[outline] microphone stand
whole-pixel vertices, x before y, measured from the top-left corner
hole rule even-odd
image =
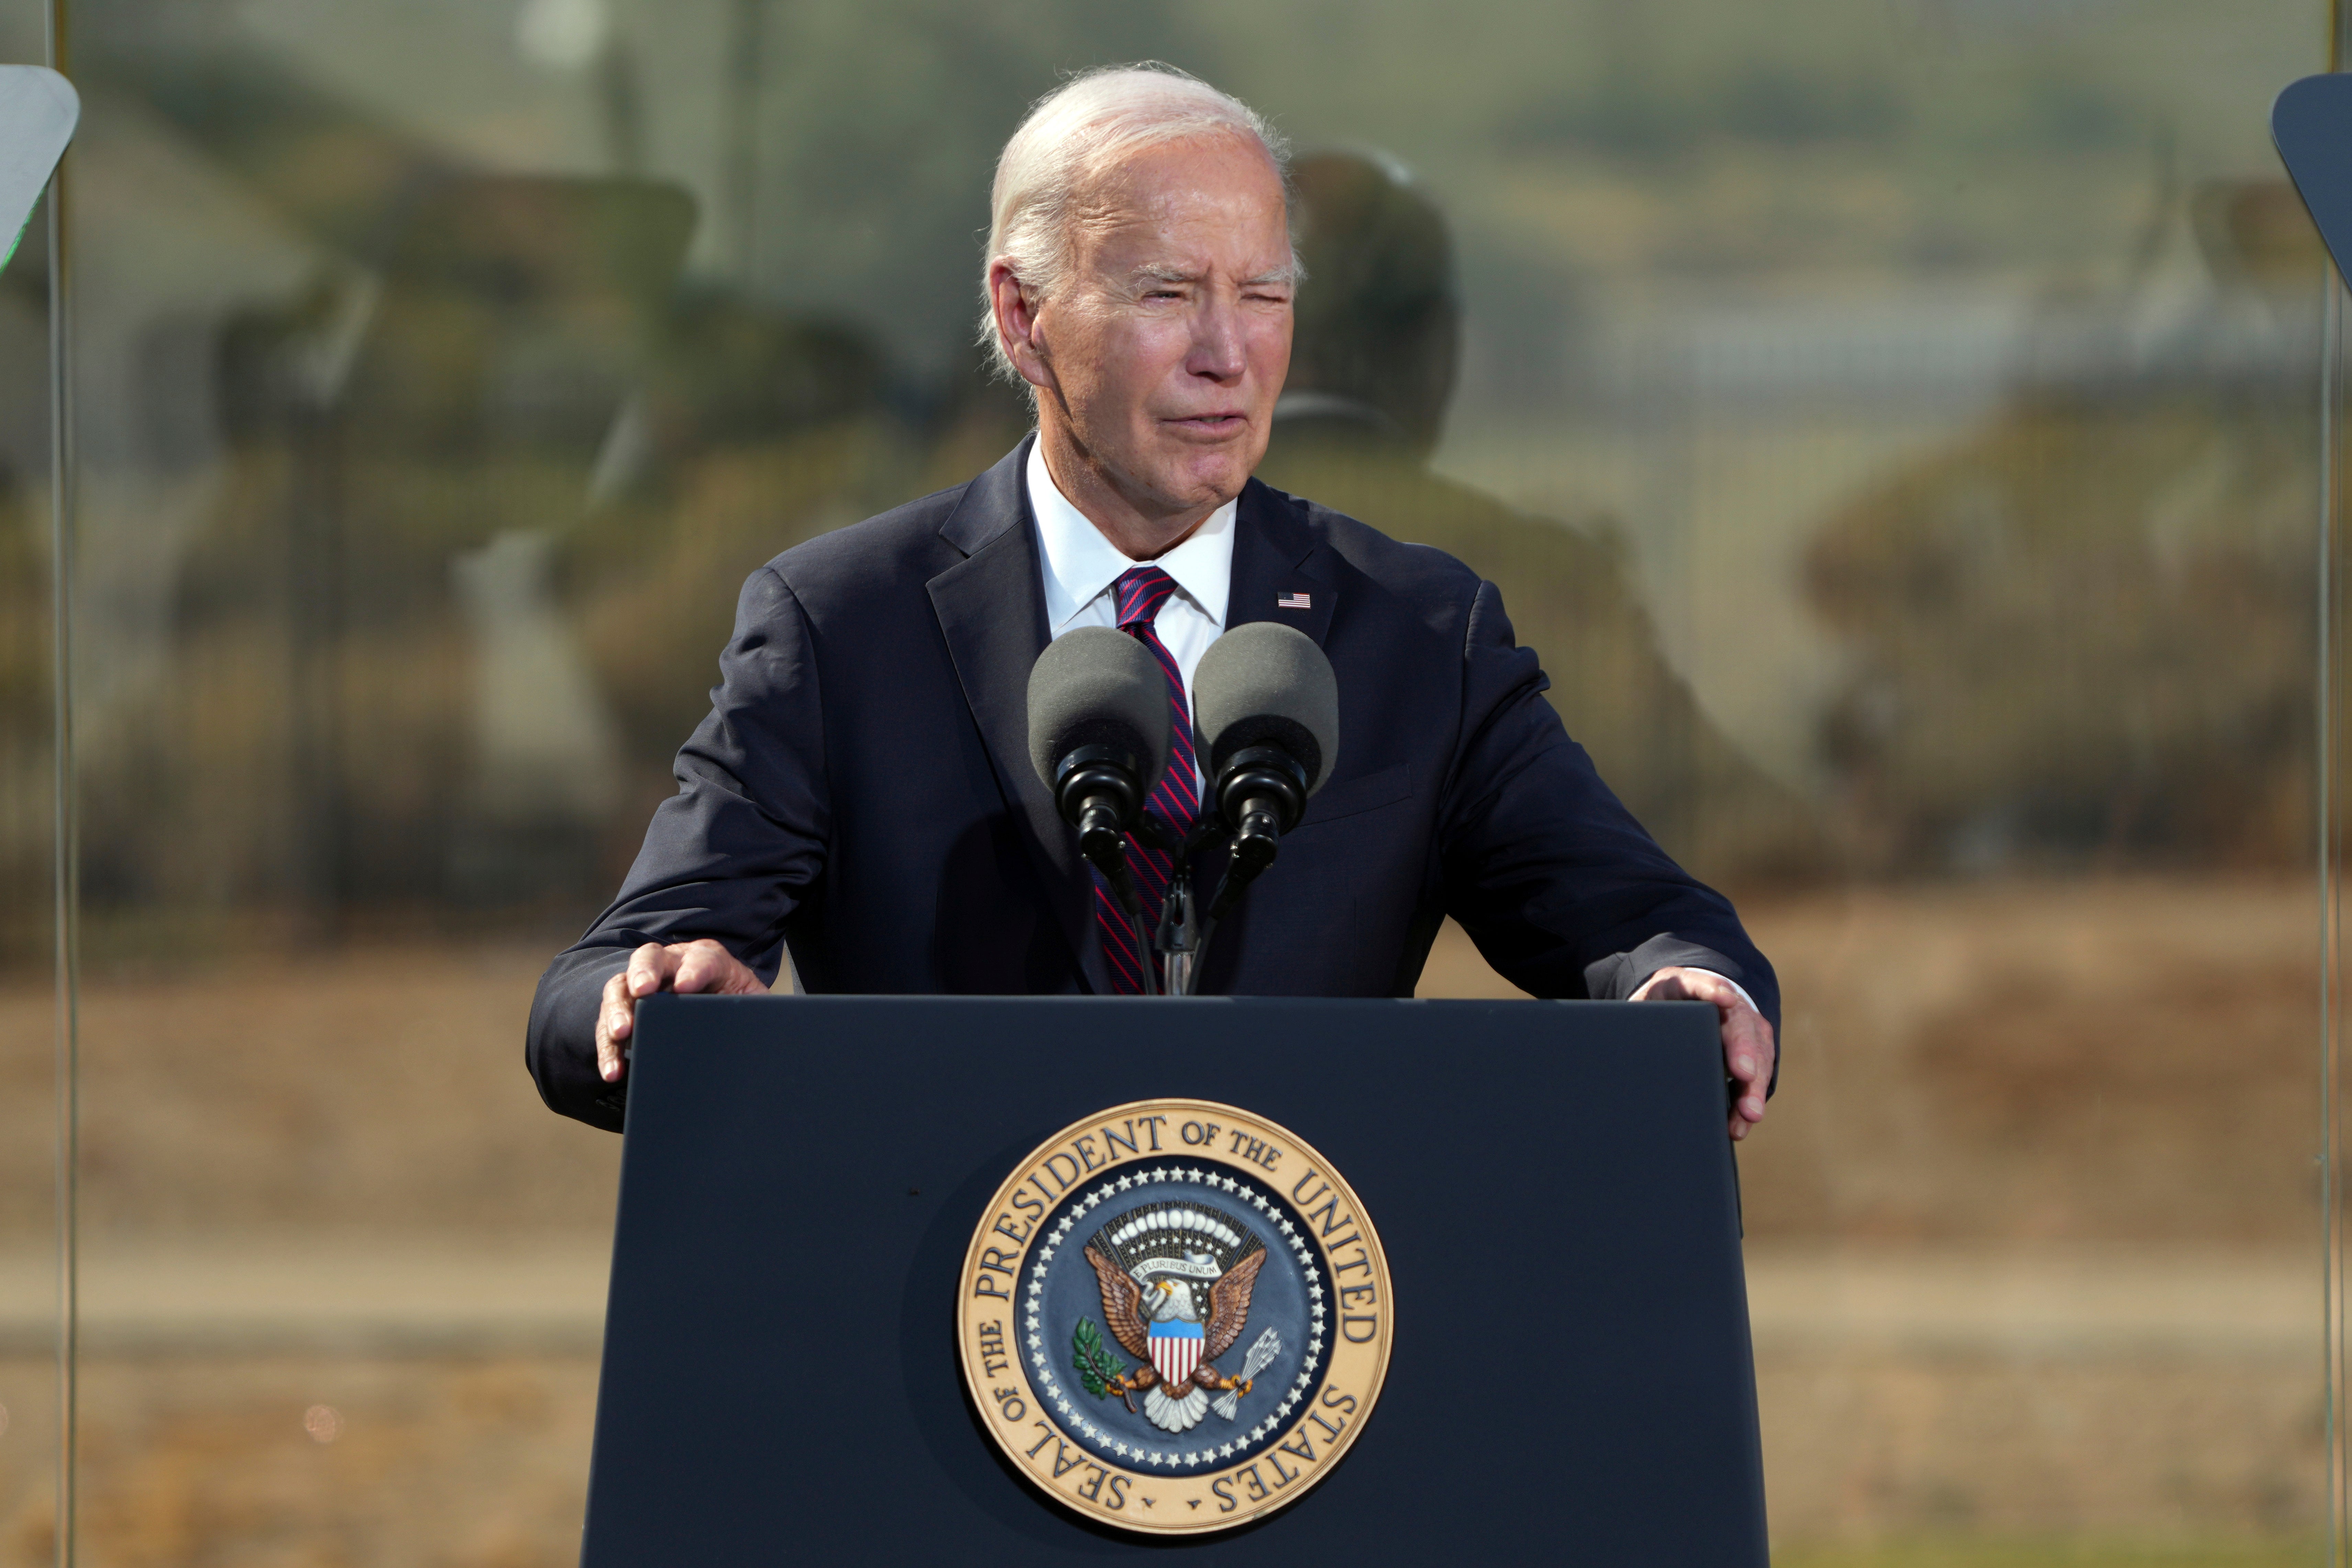
[[[1190,862],[1195,851],[1216,836],[1216,827],[1207,819],[1197,820],[1188,834],[1179,841],[1160,819],[1145,814],[1129,832],[1141,846],[1171,857],[1171,875],[1156,931],[1150,933],[1141,951],[1159,954],[1167,977],[1166,994],[1192,995],[1202,940],[1190,877]],[[1147,963],[1147,984],[1151,981]]]
[[[1244,889],[1275,858],[1279,836],[1272,812],[1244,811],[1242,829],[1230,837],[1228,863],[1204,911],[1200,906],[1189,872],[1194,856],[1225,835],[1222,823],[1213,814],[1201,817],[1180,843],[1156,819],[1146,816],[1134,833],[1147,847],[1171,855],[1171,880],[1150,950],[1160,953],[1167,976],[1167,995],[1197,995],[1198,977],[1217,923],[1231,913]]]
[[[1181,837],[1138,803],[1134,759],[1110,744],[1097,742],[1075,749],[1062,762],[1055,779],[1056,806],[1077,830],[1081,856],[1097,869],[1135,934],[1144,994],[1194,995],[1208,943],[1250,882],[1274,863],[1281,835],[1303,815],[1309,781],[1305,768],[1279,746],[1262,744],[1239,749],[1218,768],[1215,798]],[[1129,840],[1171,858],[1171,874],[1156,929],[1149,931],[1127,855]],[[1228,859],[1206,910],[1201,910],[1190,870],[1194,857],[1220,838],[1225,839]]]
[[[1161,953],[1170,995],[1192,995],[1199,953],[1194,902],[1189,880],[1176,880],[1187,868],[1180,859],[1171,883],[1169,895],[1163,905],[1160,925],[1155,936],[1155,947]]]

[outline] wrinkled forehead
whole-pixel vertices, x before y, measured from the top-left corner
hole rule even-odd
[[[1080,184],[1072,215],[1078,228],[1103,239],[1155,237],[1164,242],[1204,242],[1276,250],[1288,256],[1288,218],[1285,184],[1271,157],[1256,140],[1233,133],[1214,133],[1151,144],[1127,155]]]

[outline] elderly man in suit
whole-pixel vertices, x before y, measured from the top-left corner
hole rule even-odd
[[[1726,900],[1677,868],[1609,792],[1542,694],[1549,684],[1532,651],[1517,647],[1496,589],[1453,559],[1254,481],[1287,367],[1298,266],[1289,237],[1282,144],[1248,108],[1183,73],[1152,66],[1091,72],[1041,100],[1003,151],[993,187],[984,327],[1003,370],[1033,388],[1038,430],[976,479],[785,552],[745,584],[711,712],[678,754],[677,778],[617,900],[543,977],[530,1021],[529,1064],[553,1109],[617,1129],[636,1001],[662,988],[736,994],[765,988],[785,956],[810,992],[1135,994],[1152,958],[1095,913],[1104,895],[1026,759],[1024,697],[1028,668],[1049,640],[1080,626],[1118,626],[1158,653],[1180,707],[1202,652],[1225,628],[1262,619],[1291,624],[1322,646],[1338,677],[1342,744],[1334,773],[1220,937],[1199,989],[1250,994],[1409,996],[1443,918],[1455,917],[1502,975],[1538,996],[1703,999],[1718,1009],[1737,1138],[1762,1117],[1775,1064],[1776,983]],[[1153,799],[1163,817],[1200,809],[1199,779],[1180,763]],[[1166,881],[1138,852],[1148,905]]]

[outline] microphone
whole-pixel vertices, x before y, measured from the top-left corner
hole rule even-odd
[[[1245,885],[1274,862],[1281,836],[1293,828],[1336,762],[1339,739],[1337,682],[1328,660],[1313,640],[1296,628],[1269,621],[1239,626],[1215,640],[1199,661],[1192,684],[1197,733],[1206,741],[1207,776],[1217,812],[1234,833],[1228,869],[1209,911],[1212,919],[1223,918]]]
[[[1125,837],[1143,820],[1143,805],[1166,764],[1171,746],[1171,708],[1166,680],[1157,661],[1137,638],[1097,626],[1074,630],[1048,644],[1033,667],[1027,691],[1030,756],[1036,773],[1053,794],[1058,814],[1077,829],[1082,855],[1102,870],[1130,916],[1140,908],[1125,860]]]

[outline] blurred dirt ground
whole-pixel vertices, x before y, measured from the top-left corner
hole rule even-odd
[[[2302,881],[2131,880],[1969,885],[1749,900],[1745,910],[1788,994],[1786,1090],[1742,1157],[1769,1495],[1780,1561],[1805,1568],[2033,1568],[2067,1563],[2263,1566],[2298,1559],[2323,1506],[2314,1145],[2316,1035],[2315,899]],[[546,1113],[520,1066],[520,1026],[542,953],[409,947],[91,976],[83,1012],[86,1233],[92,1259],[82,1390],[85,1561],[100,1564],[535,1567],[575,1559],[594,1389],[595,1259],[608,1235],[619,1142]],[[50,1533],[46,1280],[50,1109],[43,1093],[0,1098],[0,1564],[47,1563]],[[0,994],[0,1059],[14,1082],[47,1084],[48,995],[31,981]],[[1425,977],[1423,994],[1508,994],[1450,930]]]
[[[357,1568],[361,1565],[465,1564],[465,1568],[533,1568],[577,1562],[596,1373],[593,1356],[374,1358],[239,1354],[204,1358],[93,1356],[84,1368],[81,1394],[86,1420],[80,1561],[131,1568]],[[18,1495],[0,1537],[12,1566],[49,1563],[54,1508],[45,1487]]]

